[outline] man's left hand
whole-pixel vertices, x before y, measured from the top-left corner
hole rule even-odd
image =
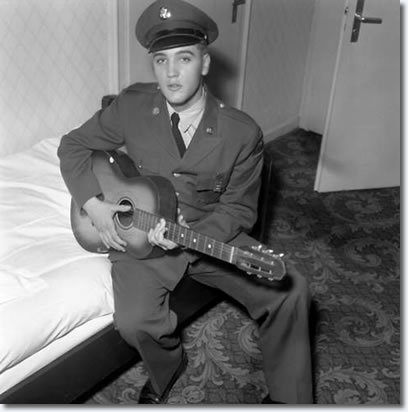
[[[148,232],[148,240],[150,244],[156,246],[160,247],[165,250],[171,250],[180,246],[178,244],[165,238],[165,234],[167,230],[166,225],[166,221],[162,217],[156,227],[152,229]],[[180,213],[178,216],[178,224],[185,227],[189,227],[184,218]]]

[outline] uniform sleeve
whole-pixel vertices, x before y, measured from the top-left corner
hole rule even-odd
[[[257,219],[257,207],[261,181],[261,173],[263,165],[263,136],[261,131],[258,127],[249,143],[242,149],[233,169],[228,186],[225,191],[221,196],[213,212],[195,224],[192,229],[226,243],[230,241],[242,232],[250,232]]]
[[[120,113],[120,95],[105,109],[99,111],[91,118],[81,126],[62,137],[58,152],[61,173],[68,189],[79,207],[82,207],[85,202],[92,197],[101,194],[101,188],[91,168],[91,155],[94,150],[113,150],[121,147],[124,143],[124,136]]]

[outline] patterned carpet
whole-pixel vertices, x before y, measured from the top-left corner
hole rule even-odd
[[[320,136],[300,130],[266,144],[266,154],[274,159],[276,187],[270,194],[271,212],[267,243],[276,250],[285,251],[289,270],[299,272],[307,277],[313,297],[312,330],[315,389],[315,404],[363,405],[400,404],[400,189],[394,188],[320,194],[312,190],[320,146]],[[186,373],[180,377],[170,394],[169,404],[258,404],[266,393],[255,326],[241,310],[229,303],[223,301],[184,330],[183,339],[189,362]],[[147,378],[143,365],[139,363],[122,374],[92,396],[86,404],[124,404],[137,403],[140,390]]]

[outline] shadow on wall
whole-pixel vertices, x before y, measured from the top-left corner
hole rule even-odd
[[[210,70],[206,78],[206,83],[213,94],[229,105],[235,105],[235,90],[231,90],[228,87],[228,82],[232,79],[236,78],[237,74],[238,68],[233,65],[220,51],[212,49],[211,52],[211,65]]]

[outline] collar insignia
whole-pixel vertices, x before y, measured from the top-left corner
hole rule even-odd
[[[159,15],[161,20],[166,20],[170,18],[171,18],[172,14],[169,9],[165,7],[161,7],[160,9],[160,13]]]

